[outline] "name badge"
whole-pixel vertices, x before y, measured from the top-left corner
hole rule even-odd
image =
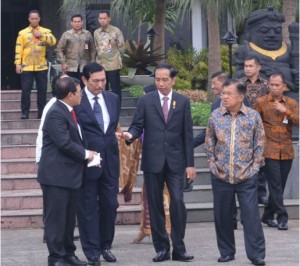
[[[88,44],[89,43],[85,43],[85,50],[88,50],[89,49]]]
[[[286,115],[285,115],[283,120],[283,124],[288,124],[288,120]]]

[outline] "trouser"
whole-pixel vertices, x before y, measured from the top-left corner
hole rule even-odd
[[[106,86],[106,90],[108,90],[110,85],[110,87],[112,91],[113,92],[119,96],[120,102],[120,104],[122,99],[121,90],[121,85],[120,74],[120,70],[115,70],[111,71],[105,71],[106,75],[106,79],[107,81]]]
[[[230,184],[223,181],[212,175],[212,187],[214,199],[214,219],[218,246],[221,256],[234,256],[236,252],[234,233],[234,223],[232,217],[235,198],[235,194],[237,194],[241,212],[241,218],[243,222],[244,237],[245,247],[248,259],[252,260],[256,258],[265,258],[265,241],[259,213],[257,191],[257,177],[256,175],[238,184]]]
[[[31,101],[30,100],[30,96],[33,85],[34,80],[36,81],[37,91],[37,101],[38,113],[38,117],[41,117],[42,115],[43,110],[46,104],[47,92],[47,70],[42,70],[44,71],[24,71],[21,76],[21,85],[22,89],[21,106],[22,114],[26,115],[27,117],[29,114]]]
[[[265,166],[268,185],[269,191],[269,195],[268,204],[265,208],[264,213],[261,220],[273,220],[275,212],[277,215],[277,219],[278,223],[283,222],[288,222],[288,214],[283,202],[283,195],[288,176],[292,166],[292,160],[276,160],[265,158]]]

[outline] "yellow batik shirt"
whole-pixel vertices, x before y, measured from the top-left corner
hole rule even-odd
[[[16,43],[15,54],[15,65],[21,65],[23,71],[40,71],[48,69],[46,57],[46,46],[54,46],[56,43],[56,39],[49,29],[38,26],[36,29],[42,33],[42,36],[39,38],[34,37],[33,32],[33,28],[30,26],[19,32]]]

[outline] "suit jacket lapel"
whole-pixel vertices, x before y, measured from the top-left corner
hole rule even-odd
[[[164,122],[164,117],[162,108],[160,99],[159,95],[157,91],[156,90],[153,94],[153,103],[157,110]]]

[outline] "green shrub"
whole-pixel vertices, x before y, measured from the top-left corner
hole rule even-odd
[[[206,126],[210,115],[211,108],[211,104],[207,102],[192,102],[191,105],[191,109],[193,125],[198,126]]]
[[[127,88],[130,94],[134,97],[138,97],[144,94],[144,90],[143,86],[139,85],[133,85],[135,86],[131,86]]]

